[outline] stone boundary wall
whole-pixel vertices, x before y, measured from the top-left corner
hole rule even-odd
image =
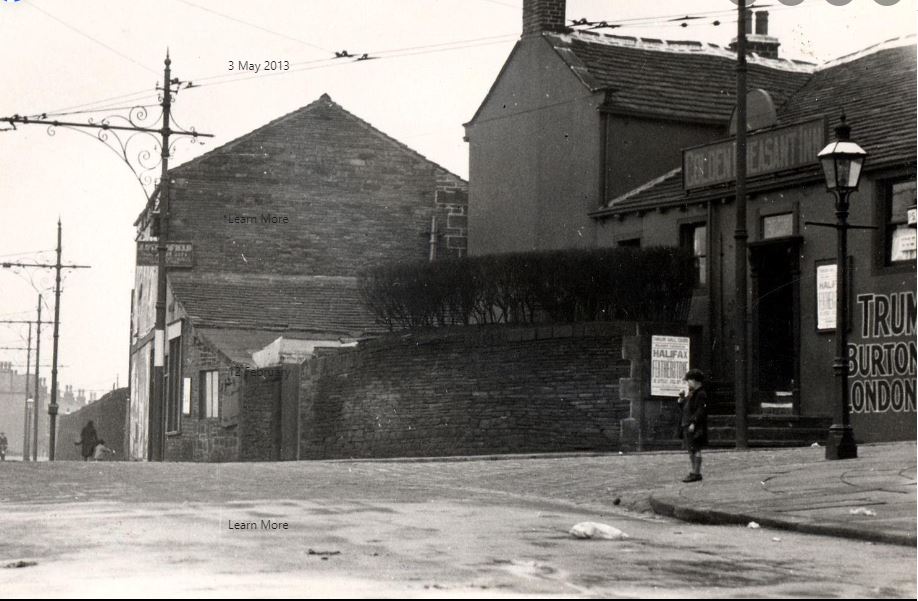
[[[492,326],[440,329],[387,336],[363,342],[355,348],[320,350],[302,365],[299,394],[299,458],[306,459],[361,457],[438,456],[507,453],[619,450],[623,423],[639,405],[621,394],[623,378],[633,394],[642,394],[630,380],[643,372],[645,362],[632,363],[643,345],[632,343],[647,328],[641,324],[622,322],[544,326]],[[677,336],[686,327],[657,324],[654,328]],[[627,340],[632,350],[623,355]]]
[[[55,460],[82,460],[81,449],[73,443],[79,440],[81,431],[88,421],[93,420],[98,437],[104,440],[106,445],[117,452],[107,460],[123,460],[127,458],[125,452],[125,426],[129,399],[128,388],[124,387],[111,391],[98,400],[71,413],[58,415],[55,456]]]

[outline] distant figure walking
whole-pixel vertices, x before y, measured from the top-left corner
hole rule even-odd
[[[8,441],[6,437],[4,432],[0,432],[0,461],[5,461],[5,457],[8,445]]]
[[[701,370],[691,368],[684,377],[689,390],[687,397],[681,392],[678,402],[682,410],[679,433],[683,441],[683,446],[689,453],[691,465],[691,472],[684,478],[682,482],[694,482],[702,480],[701,467],[702,462],[701,451],[707,444],[707,396],[703,387],[705,376]]]
[[[93,421],[90,419],[81,431],[81,439],[74,444],[81,447],[81,452],[84,462],[94,455],[95,449],[100,442],[95,429]]]

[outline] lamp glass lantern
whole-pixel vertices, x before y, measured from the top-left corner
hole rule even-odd
[[[863,166],[867,153],[857,144],[850,140],[850,128],[845,122],[844,114],[841,118],[841,123],[836,129],[836,139],[831,142],[819,152],[818,157],[822,164],[828,191],[846,193],[857,190]]]

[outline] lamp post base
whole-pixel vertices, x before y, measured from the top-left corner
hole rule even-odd
[[[857,458],[857,446],[854,440],[853,433],[853,429],[849,426],[844,426],[832,425],[829,430],[825,456],[827,460],[836,460]]]

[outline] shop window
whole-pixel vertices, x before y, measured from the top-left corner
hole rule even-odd
[[[201,406],[201,416],[207,418],[219,417],[219,373],[216,369],[211,371],[204,371],[200,373]]]
[[[885,225],[884,229],[885,257],[885,263],[889,265],[905,262],[912,262],[916,260],[916,230],[914,225],[908,225],[908,209],[914,209],[916,204],[916,181],[910,181],[888,183],[885,193]]]
[[[792,236],[794,233],[794,217],[793,213],[784,213],[782,214],[764,216],[762,219],[762,239],[768,239]]]
[[[178,432],[180,428],[180,417],[182,398],[181,347],[181,337],[177,337],[170,340],[168,346],[168,354],[165,367],[166,413],[166,431],[171,433]]]
[[[707,228],[705,223],[694,223],[692,224],[686,224],[681,227],[680,238],[680,243],[682,247],[687,249],[691,252],[694,259],[694,280],[696,289],[707,285]]]

